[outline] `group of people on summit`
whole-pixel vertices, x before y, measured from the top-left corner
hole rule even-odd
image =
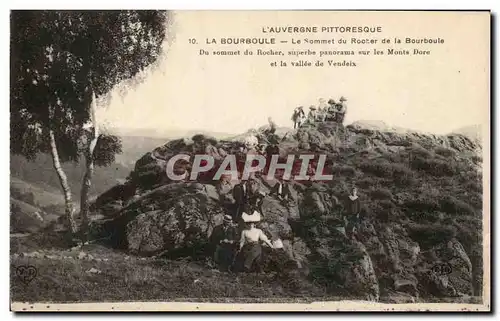
[[[275,257],[282,258],[278,260],[286,263],[290,259],[284,248],[283,241],[269,229],[270,222],[267,221],[263,209],[263,204],[266,197],[273,197],[284,207],[290,209],[297,204],[293,186],[293,182],[285,180],[278,174],[274,183],[260,178],[267,169],[251,173],[247,180],[241,178],[244,162],[239,160],[244,160],[247,154],[263,154],[269,163],[268,157],[279,153],[278,142],[275,138],[276,124],[269,118],[270,127],[263,132],[247,136],[236,154],[237,162],[238,180],[233,181],[233,176],[223,174],[217,184],[217,190],[224,212],[223,223],[214,227],[209,239],[210,247],[210,255],[220,271],[247,272],[262,272],[263,266],[263,253],[267,250],[273,251]],[[331,121],[343,123],[346,111],[346,99],[342,96],[337,104],[332,98],[327,102],[321,98],[317,111],[315,106],[311,106],[307,117],[301,106],[296,109],[292,118],[294,122],[294,128],[298,128],[307,123],[313,124],[317,122]],[[356,188],[352,188],[340,207],[342,211],[342,222],[335,223],[336,227],[342,229],[347,237],[353,238],[358,225],[361,205]],[[200,150],[210,155],[214,154],[224,156],[224,151],[215,150],[215,144],[211,143],[205,144],[200,141]],[[307,175],[313,174],[313,168],[307,170]]]
[[[347,108],[346,103],[347,99],[342,96],[337,103],[334,99],[330,99],[326,103],[324,99],[320,99],[318,108],[312,104],[309,108],[309,111],[307,115],[305,114],[304,107],[300,106],[295,109],[293,114],[292,119],[294,123],[294,129],[299,128],[305,124],[313,124],[319,122],[331,121],[336,122],[342,124],[344,120]]]

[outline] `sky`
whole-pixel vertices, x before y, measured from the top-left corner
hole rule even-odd
[[[489,15],[484,13],[434,12],[353,12],[235,11],[183,11],[175,13],[173,25],[168,29],[164,58],[143,84],[129,90],[123,98],[113,92],[110,104],[100,108],[99,116],[107,125],[128,129],[153,129],[159,131],[185,129],[232,133],[241,133],[251,128],[265,125],[269,116],[280,126],[292,127],[291,115],[295,107],[317,105],[319,98],[331,98],[348,97],[345,123],[361,120],[380,120],[390,125],[439,134],[446,133],[465,126],[489,123]],[[350,56],[306,57],[302,58],[259,56],[255,53],[257,48],[288,51],[292,49],[331,50],[385,50],[389,48],[412,50],[416,48],[431,50],[429,56]],[[409,44],[343,45],[291,45],[291,40],[353,38],[377,39],[412,38],[443,38],[444,44],[413,45]],[[327,33],[293,34],[263,34],[262,28],[280,26],[382,26],[382,32],[375,35]],[[207,40],[225,37],[274,37],[279,40],[288,40],[288,44],[231,46],[207,44]],[[356,62],[357,67],[271,67],[270,62],[277,60],[296,61],[303,59],[314,62],[320,58],[326,65],[328,60]],[[254,56],[229,56],[199,55],[200,49],[209,51],[222,50],[253,49]],[[191,44],[188,39],[196,39],[197,44]]]

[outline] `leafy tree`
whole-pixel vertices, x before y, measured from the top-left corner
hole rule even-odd
[[[86,172],[82,183],[81,208],[82,226],[86,227],[89,207],[88,194],[95,165],[105,166],[113,162],[115,153],[121,152],[121,143],[118,138],[100,133],[95,111],[98,101],[105,100],[112,89],[119,85],[127,87],[141,81],[146,75],[144,69],[154,65],[162,53],[162,46],[166,31],[168,16],[165,11],[11,11],[11,151],[33,160],[38,153],[50,153],[64,193],[68,222],[72,232],[76,234],[78,227],[73,216],[74,210],[71,191],[61,163],[69,161],[77,162],[84,157],[86,164]]]

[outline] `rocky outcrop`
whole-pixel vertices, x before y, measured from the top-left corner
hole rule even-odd
[[[407,131],[409,132],[399,133],[391,131],[384,131],[369,129],[356,125],[350,125],[346,127],[354,136],[361,135],[365,137],[376,146],[410,146],[415,144],[427,149],[431,149],[439,146],[453,149],[459,152],[470,152],[479,153],[482,148],[479,141],[470,138],[460,134],[449,134],[445,136]]]
[[[290,266],[334,294],[355,299],[413,302],[423,297],[452,297],[475,294],[482,273],[477,264],[481,244],[476,234],[481,225],[480,178],[478,170],[480,145],[467,137],[455,134],[443,136],[406,132],[397,133],[361,127],[356,125],[346,127],[333,123],[322,123],[315,126],[304,127],[273,139],[261,138],[262,151],[269,147],[282,157],[291,154],[310,153],[327,155],[326,169],[335,175],[332,181],[297,181],[291,183],[293,198],[287,202],[267,194],[262,203],[263,223],[260,227],[273,239],[282,238],[284,250],[270,254],[268,266]],[[140,159],[125,183],[98,197],[93,209],[106,219],[95,223],[99,234],[110,237],[114,244],[136,255],[149,256],[162,254],[172,256],[201,256],[213,227],[220,223],[227,208],[220,202],[221,196],[209,173],[196,182],[172,182],[165,175],[166,162],[177,153],[192,155],[203,153],[222,159],[223,155],[241,153],[239,141],[217,141],[203,136],[192,140],[175,140],[157,148]],[[348,238],[345,232],[343,202],[348,188],[354,184],[358,187],[363,208],[354,238]],[[275,182],[257,176],[263,191],[268,192]],[[451,266],[451,274],[433,267],[444,262]],[[189,168],[189,164],[179,164],[178,172]],[[266,145],[271,140],[279,141],[278,145]]]

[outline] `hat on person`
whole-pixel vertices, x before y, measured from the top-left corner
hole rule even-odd
[[[347,101],[347,99],[346,98],[342,96],[339,100],[342,102],[343,101]]]
[[[276,239],[278,240],[275,240],[272,242],[273,246],[273,248],[278,249],[282,249],[284,247],[282,242],[281,239]]]
[[[328,104],[335,104],[335,100],[333,99],[329,99],[328,102]]]
[[[231,223],[232,221],[232,217],[229,215],[225,215],[223,219],[224,222]]]
[[[261,216],[259,212],[255,211],[250,215],[245,212],[243,212],[242,217],[243,221],[247,223],[254,222],[258,222],[261,220]]]
[[[316,110],[316,108],[313,104],[312,106],[310,106],[311,111],[312,110]]]

